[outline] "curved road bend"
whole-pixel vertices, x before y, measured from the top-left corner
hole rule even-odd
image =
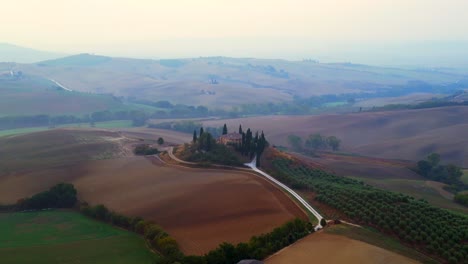
[[[276,179],[268,174],[257,168],[256,163],[256,157],[251,161],[253,162],[243,164],[250,168],[255,172],[263,176],[286,191],[298,200],[306,209],[308,211],[314,215],[318,220],[318,225],[314,227],[316,231],[323,228],[320,223],[323,218],[313,207],[298,194],[293,190]],[[184,164],[196,164],[194,163],[181,160],[173,154],[173,147],[170,147],[167,152],[170,157],[176,161]],[[237,169],[242,169],[241,167]]]
[[[315,228],[316,231],[322,228],[321,223],[320,223],[323,218],[313,207],[298,194],[287,186],[277,180],[273,177],[257,168],[256,163],[256,157],[249,163],[244,164],[249,167],[254,171],[260,174],[266,178],[282,188],[294,197],[311,213],[318,219],[318,224]]]

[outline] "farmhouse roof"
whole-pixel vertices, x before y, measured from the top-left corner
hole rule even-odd
[[[242,260],[236,264],[263,264],[263,262],[256,260],[252,260],[253,259],[249,260]]]
[[[220,140],[222,137],[223,139],[234,140],[242,139],[242,135],[238,133],[231,133],[224,135],[220,136]]]

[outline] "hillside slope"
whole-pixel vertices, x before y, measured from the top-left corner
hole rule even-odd
[[[64,167],[71,166],[83,161],[121,156],[125,154],[125,150],[122,146],[125,140],[119,133],[102,130],[84,130],[56,129],[47,131],[21,135],[13,136],[0,137],[0,173],[0,177],[6,175],[35,171],[39,171],[59,167]]]
[[[249,103],[291,101],[295,96],[306,97],[315,95],[371,92],[409,85],[413,88],[417,87],[417,92],[427,92],[431,85],[453,84],[465,77],[459,73],[377,67],[345,63],[322,63],[307,61],[296,61],[217,57],[188,59],[150,60],[107,57],[87,54],[73,56],[31,64],[17,66],[24,72],[53,79],[76,91],[112,94],[116,96],[132,97],[148,100],[167,100],[176,103],[224,108]]]
[[[263,130],[271,143],[279,145],[288,145],[287,137],[292,134],[299,135],[305,139],[309,134],[320,133],[327,136],[334,135],[342,139],[342,151],[352,152],[364,155],[398,159],[417,160],[423,159],[427,155],[435,151],[442,155],[442,159],[468,168],[468,140],[466,136],[468,129],[468,107],[461,106],[459,107],[448,107],[427,109],[346,114],[337,114],[313,116],[271,116],[209,121],[204,122],[205,126],[220,127],[226,122],[230,130],[237,130],[240,123],[244,127],[250,127],[256,130]]]
[[[0,43],[0,62],[8,62],[27,63],[31,63],[58,58],[64,56],[64,54],[62,54],[51,52],[37,50],[23,47],[6,43]]]

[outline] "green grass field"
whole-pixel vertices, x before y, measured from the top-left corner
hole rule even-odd
[[[153,263],[157,260],[157,256],[147,249],[145,240],[137,235],[88,218],[76,212],[68,211],[44,211],[40,212],[14,213],[0,213],[0,249],[1,263],[81,263]]]
[[[324,229],[326,233],[341,235],[373,245],[419,261],[423,263],[438,263],[438,262],[419,252],[413,249],[402,244],[397,240],[391,237],[382,234],[377,231],[367,227],[360,228],[342,224],[343,225],[336,225],[329,228]]]
[[[0,130],[0,137],[14,135],[23,134],[41,131],[49,130],[49,127],[32,127],[28,128],[23,128],[4,130]],[[113,121],[99,122],[95,123],[95,128],[125,128],[132,127],[132,121],[128,120],[117,120]],[[91,127],[89,123],[77,123],[75,124],[69,124],[57,126],[56,128],[87,128]]]

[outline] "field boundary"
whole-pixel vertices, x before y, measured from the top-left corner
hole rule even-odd
[[[324,219],[317,211],[298,194],[288,187],[275,179],[271,176],[262,171],[255,166],[255,168],[250,166],[255,163],[249,163],[244,165],[251,168],[249,169],[240,167],[219,165],[214,164],[213,166],[218,167],[213,169],[230,169],[245,173],[256,176],[262,176],[264,177],[259,177],[273,186],[278,189],[294,202],[298,208],[305,213],[306,216],[309,216],[309,211],[317,220],[317,224],[314,230],[318,230],[324,227],[320,223],[321,220]],[[198,163],[184,161],[176,157],[173,153],[173,147],[170,147],[167,151],[169,157],[174,160],[182,164],[196,166]],[[190,166],[188,166],[189,168],[196,169]],[[252,161],[255,162],[256,158]],[[175,166],[181,166],[180,164]]]

